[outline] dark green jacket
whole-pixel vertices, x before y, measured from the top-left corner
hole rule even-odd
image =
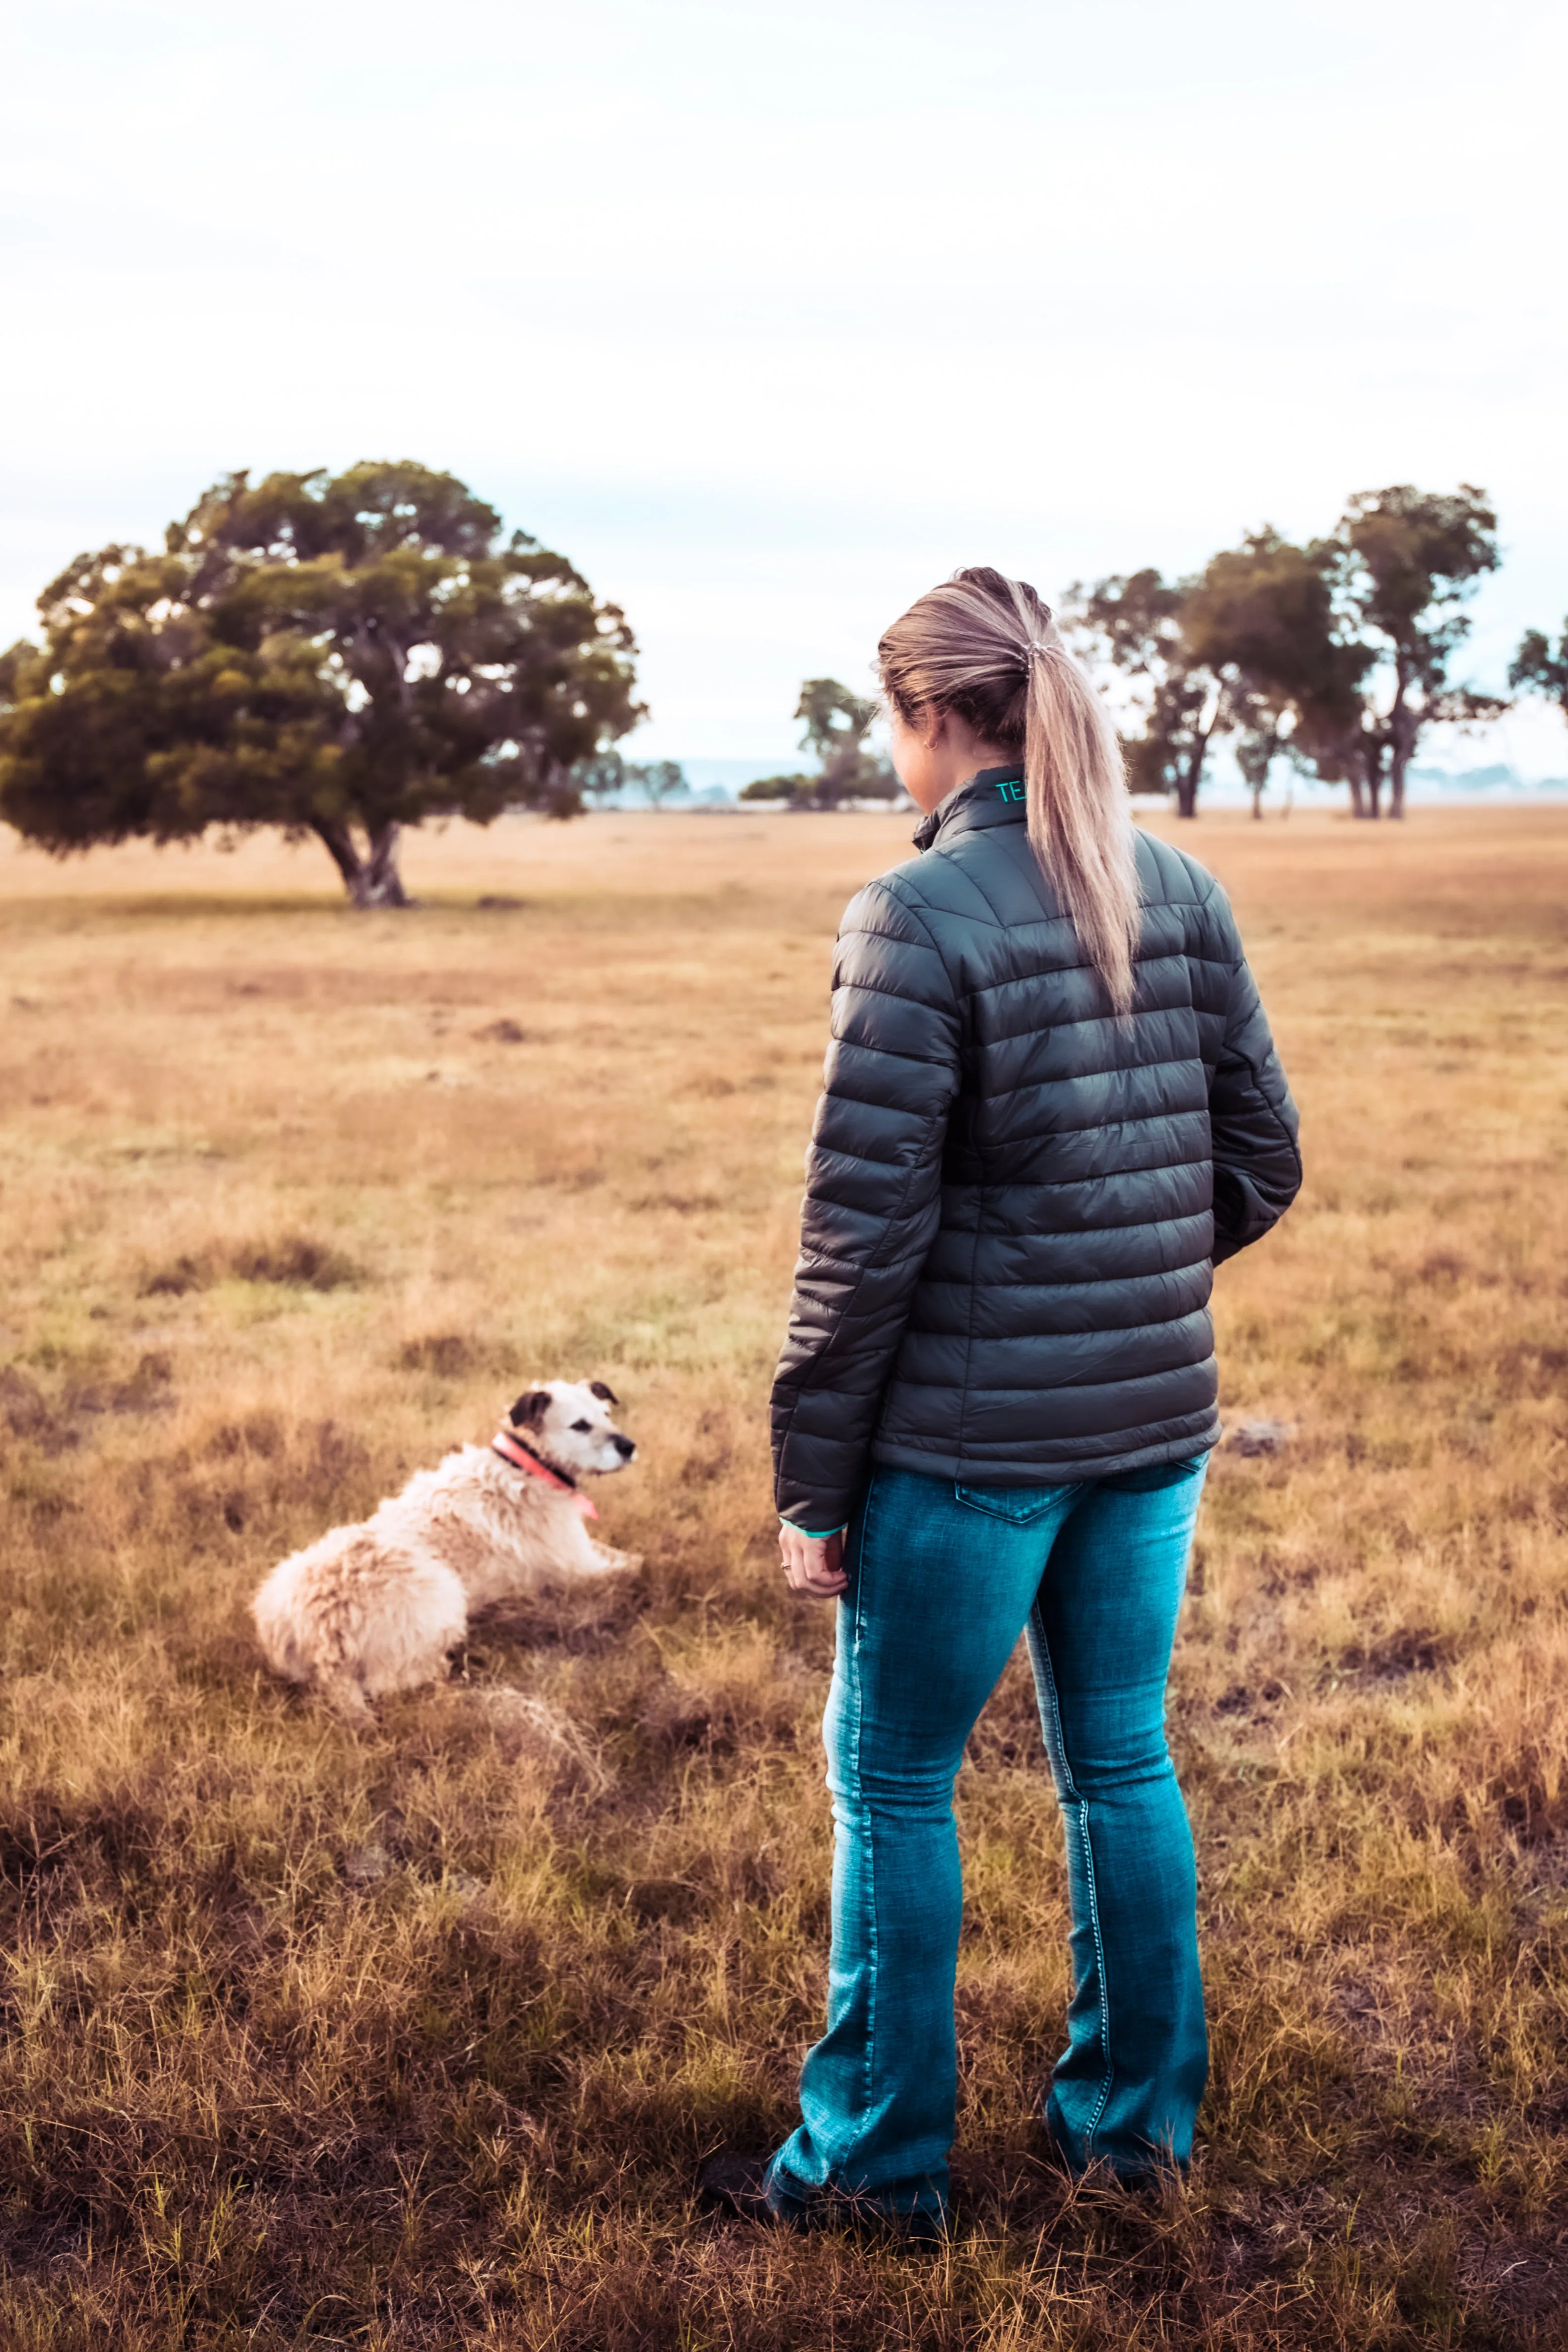
[[[865,887],[848,908],[837,948],[830,1047],[810,1151],[795,1289],[772,1405],[778,1509],[814,1533],[844,1523],[874,1461],[971,1484],[1018,1486],[1090,1477],[1201,1453],[1218,1437],[1210,1297],[1213,1265],[1265,1234],[1289,1204],[1301,1181],[1295,1112],[1226,897],[1211,876],[1174,846],[1141,832],[1136,849],[1143,910],[1133,1014],[1120,1024],[1028,841],[1018,772],[984,771],[949,797],[915,834],[921,855]]]

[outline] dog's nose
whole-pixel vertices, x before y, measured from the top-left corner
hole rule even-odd
[[[637,1450],[634,1441],[620,1433],[614,1433],[612,1441],[624,1461],[629,1461],[634,1457]]]

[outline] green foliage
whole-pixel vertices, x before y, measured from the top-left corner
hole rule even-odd
[[[895,799],[900,788],[889,760],[868,750],[864,740],[879,708],[873,698],[858,696],[835,678],[825,677],[804,680],[795,715],[803,724],[801,748],[816,755],[820,764],[817,772],[782,773],[754,780],[741,789],[740,800],[751,803],[784,803],[803,810],[834,808],[853,798]]]
[[[1403,814],[1405,774],[1423,730],[1434,722],[1468,723],[1496,714],[1505,704],[1450,680],[1451,664],[1470,626],[1462,607],[1497,562],[1496,518],[1481,491],[1466,484],[1451,494],[1421,492],[1407,485],[1354,496],[1331,537],[1300,548],[1267,526],[1212,559],[1200,574],[1171,583],[1152,568],[1070,590],[1068,620],[1081,646],[1134,681],[1141,729],[1124,740],[1132,789],[1173,791],[1182,815],[1194,815],[1208,749],[1216,736],[1229,736],[1257,805],[1274,759],[1283,756],[1328,781],[1348,782],[1357,815],[1376,815]]]
[[[815,753],[820,763],[820,773],[804,780],[805,790],[797,794],[800,806],[830,808],[855,798],[894,799],[900,789],[889,761],[866,749],[865,738],[879,711],[875,698],[858,696],[837,680],[825,677],[804,680],[795,716],[803,722],[802,749]]]
[[[824,768],[847,749],[858,750],[878,711],[875,699],[857,696],[836,679],[826,677],[804,680],[795,716],[803,722],[802,747],[815,753]]]
[[[575,761],[571,772],[572,784],[582,799],[593,803],[607,802],[616,797],[625,787],[627,775],[627,764],[618,751],[612,747]]]
[[[1554,652],[1545,633],[1534,629],[1524,634],[1507,674],[1510,686],[1541,694],[1557,701],[1568,717],[1568,616]]]
[[[1170,583],[1152,568],[1069,590],[1068,624],[1079,642],[1136,682],[1142,729],[1122,738],[1131,789],[1170,792],[1182,816],[1194,816],[1209,750],[1216,738],[1230,737],[1239,768],[1253,791],[1256,811],[1275,758],[1293,754],[1293,703],[1310,694],[1340,715],[1354,712],[1353,693],[1345,700],[1343,674],[1355,668],[1334,641],[1332,595],[1327,570],[1316,551],[1296,548],[1268,526],[1211,559],[1201,574]]]
[[[689,795],[689,788],[683,770],[678,761],[665,760],[649,762],[627,764],[627,781],[630,785],[643,793],[652,806],[658,807],[666,801]]]
[[[1303,748],[1321,776],[1349,783],[1356,814],[1377,817],[1386,781],[1391,815],[1403,814],[1405,773],[1422,731],[1433,722],[1469,723],[1499,714],[1505,701],[1449,682],[1450,667],[1471,625],[1461,607],[1499,562],[1496,516],[1481,489],[1463,483],[1454,494],[1426,493],[1405,484],[1352,497],[1332,539],[1319,551],[1335,591],[1338,645],[1362,660],[1357,715],[1347,724],[1305,698],[1298,704]]]
[[[1182,815],[1194,815],[1208,747],[1221,714],[1217,680],[1184,643],[1183,612],[1190,583],[1167,582],[1156,568],[1147,567],[1132,574],[1107,576],[1090,587],[1078,582],[1069,589],[1064,618],[1079,650],[1113,667],[1133,681],[1143,725],[1122,739],[1130,787],[1136,792],[1173,793]]]
[[[738,796],[742,802],[759,803],[800,801],[804,803],[815,789],[816,779],[803,772],[755,779],[742,787]]]
[[[1219,681],[1223,719],[1239,771],[1252,793],[1254,815],[1261,815],[1261,796],[1277,758],[1306,765],[1301,740],[1301,713],[1307,709],[1350,727],[1358,714],[1357,688],[1369,661],[1364,650],[1336,637],[1331,572],[1320,550],[1297,548],[1268,526],[1247,536],[1239,548],[1216,554],[1186,589],[1182,617],[1184,643]]]
[[[605,803],[627,793],[640,793],[656,809],[668,800],[689,795],[689,786],[680,763],[668,760],[639,763],[627,761],[617,751],[611,749],[575,764],[571,774],[576,788],[586,798]]]
[[[572,768],[637,721],[632,636],[618,609],[598,604],[571,564],[520,531],[502,541],[500,517],[452,476],[408,464],[361,464],[342,474],[230,475],[206,492],[158,553],[118,544],[76,559],[39,598],[45,643],[16,646],[0,663],[0,814],[54,853],[141,835],[163,843],[221,828],[274,825],[322,839],[358,903],[402,903],[395,863],[398,827],[440,812],[488,822],[512,803],[567,815],[582,805]]]

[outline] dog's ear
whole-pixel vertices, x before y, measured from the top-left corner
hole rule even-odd
[[[529,1427],[537,1430],[553,1400],[549,1390],[524,1391],[511,1406],[509,1418],[513,1427]]]
[[[590,1392],[599,1399],[612,1405],[617,1405],[619,1401],[608,1385],[601,1381],[595,1380],[587,1383]]]

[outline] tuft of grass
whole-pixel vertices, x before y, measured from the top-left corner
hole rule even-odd
[[[142,1297],[182,1297],[227,1280],[326,1292],[363,1282],[363,1273],[348,1255],[310,1235],[294,1233],[273,1239],[219,1242],[195,1253],[184,1252],[145,1274],[138,1288]]]
[[[817,1727],[833,1629],[778,1580],[763,1418],[787,1283],[835,919],[853,888],[906,848],[882,816],[456,826],[411,848],[417,916],[357,924],[277,845],[160,861],[138,846],[56,869],[0,848],[0,992],[29,1002],[1,1036],[7,1277],[0,1310],[0,2345],[36,2347],[716,2347],[907,2352],[1547,2350],[1568,2342],[1568,1408],[1561,1359],[1568,1266],[1560,1016],[1568,954],[1568,821],[1553,811],[1420,816],[1405,829],[1212,821],[1185,835],[1235,897],[1304,1112],[1309,1188],[1280,1233],[1218,1276],[1225,1417],[1295,1434],[1214,1460],[1172,1688],[1172,1730],[1198,1844],[1214,2069],[1193,2178],[1145,2200],[1053,2173],[1030,2130],[1067,2001],[1065,1870],[1026,1665],[1015,1660],[975,1733],[957,1795],[969,1893],[959,1975],[961,2236],[931,2261],[846,2240],[748,2238],[693,2210],[695,2163],[721,2140],[763,2149],[789,2125],[795,2072],[824,2001],[830,1834]],[[262,1674],[245,1603],[270,1563],[492,1422],[525,1377],[606,1377],[641,1454],[597,1494],[608,1539],[647,1557],[637,1578],[491,1613],[453,1686],[396,1703],[358,1740]],[[521,887],[526,923],[474,911]]]
[[[480,1352],[470,1339],[460,1333],[444,1332],[423,1335],[405,1342],[397,1350],[396,1362],[401,1370],[427,1372],[445,1380],[454,1380],[473,1370],[480,1359]]]

